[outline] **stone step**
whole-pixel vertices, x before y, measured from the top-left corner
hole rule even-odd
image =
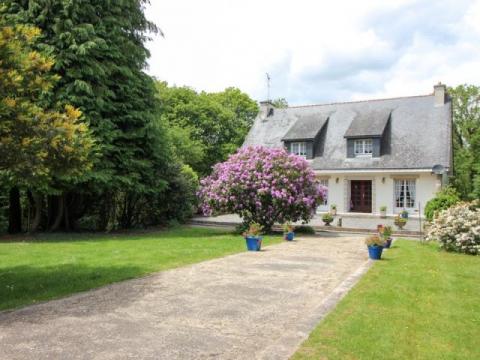
[[[377,233],[377,229],[353,228],[333,226],[325,226],[313,225],[312,228],[317,232],[351,233],[373,234]],[[204,226],[223,228],[234,228],[239,224],[236,222],[218,221],[214,221],[210,220],[206,221],[195,219],[188,222],[189,225]],[[398,237],[412,237],[419,238],[424,235],[420,231],[402,230],[395,230],[391,236]],[[278,231],[282,231],[282,226],[278,225],[274,225],[273,230]]]

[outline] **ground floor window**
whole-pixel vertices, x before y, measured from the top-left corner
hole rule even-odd
[[[416,199],[416,184],[415,180],[409,179],[398,179],[394,181],[395,190],[395,208],[414,208]]]
[[[325,186],[327,189],[327,194],[323,201],[317,209],[317,212],[324,212],[329,210],[328,207],[328,179],[319,179],[319,181],[320,185]]]

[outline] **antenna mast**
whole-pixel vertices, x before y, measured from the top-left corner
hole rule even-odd
[[[267,101],[270,101],[270,81],[271,79],[269,73],[266,73],[267,83]]]

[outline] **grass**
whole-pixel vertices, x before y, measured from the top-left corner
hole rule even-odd
[[[146,233],[126,234],[50,234],[24,239],[24,241],[0,242],[0,310],[10,309],[83,291],[119,281],[138,277],[147,274],[198,262],[239,252],[245,251],[245,242],[240,236],[224,230],[201,228],[178,227],[169,230]],[[281,241],[281,236],[267,236],[264,240],[265,245]]]
[[[293,357],[295,360],[306,359],[480,359],[480,349],[478,342],[480,327],[480,257],[448,253],[439,251],[434,244],[424,245],[414,241],[398,240],[393,248],[384,254],[385,260],[377,262],[352,290],[314,331]]]

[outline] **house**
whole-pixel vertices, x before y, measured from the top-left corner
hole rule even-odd
[[[243,146],[258,145],[273,147],[285,147],[289,152],[305,157],[324,186],[328,187],[328,197],[318,211],[328,211],[332,205],[336,205],[338,213],[361,213],[379,215],[381,207],[387,206],[387,215],[391,216],[405,210],[414,215],[423,214],[423,207],[447,181],[452,168],[452,104],[444,85],[439,83],[431,95],[290,107],[282,109],[273,107],[271,102],[260,102],[261,110],[245,141]]]

